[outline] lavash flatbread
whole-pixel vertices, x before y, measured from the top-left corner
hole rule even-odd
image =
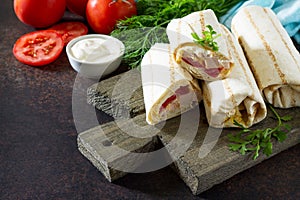
[[[145,54],[142,60],[141,65],[142,82],[144,99],[146,114],[146,121],[150,124],[156,124],[179,115],[195,107],[202,98],[202,93],[197,80],[193,78],[190,74],[179,68],[176,62],[174,61],[169,44],[161,44],[157,43]]]
[[[261,121],[266,117],[267,111],[265,103],[256,83],[252,73],[245,57],[243,51],[238,42],[227,28],[223,26],[220,27],[223,29],[224,36],[226,36],[231,55],[230,56],[234,61],[234,66],[227,78],[210,82],[208,81],[203,81],[202,87],[203,91],[203,98],[207,119],[210,126],[219,128],[228,127],[236,127],[233,122],[236,121],[245,127],[249,127]]]
[[[233,16],[231,29],[243,48],[248,61],[256,79],[259,88],[267,102],[268,102],[276,107],[285,108],[300,106],[300,55],[288,34],[272,10],[268,8],[264,8],[257,6],[250,6],[242,8],[234,17]]]
[[[169,41],[172,49],[174,49],[174,57],[176,61],[180,66],[186,70],[193,76],[198,79],[206,80],[210,81],[215,80],[222,79],[226,77],[230,71],[232,67],[232,60],[229,59],[229,51],[227,46],[226,39],[223,34],[216,16],[212,10],[209,9],[201,11],[192,13],[182,18],[176,19],[171,20],[166,29]],[[221,35],[215,39],[219,47],[219,51],[213,51],[208,48],[195,43],[193,38],[191,34],[196,33],[199,37],[203,38],[203,31],[207,31],[207,25],[210,25],[217,34]]]

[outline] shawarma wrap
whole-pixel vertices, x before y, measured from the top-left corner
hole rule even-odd
[[[198,84],[198,81],[192,77],[192,76],[177,65],[173,58],[169,44],[163,44],[157,43],[145,54],[142,60],[141,65],[142,84],[146,114],[146,121],[150,124],[156,124],[179,115],[197,106],[200,100],[202,100],[202,92]]]
[[[174,49],[174,57],[177,63],[183,68],[187,70],[190,74],[196,78],[209,81],[223,79],[229,74],[233,65],[232,61],[229,56],[229,50],[222,30],[216,16],[212,10],[208,9],[201,11],[192,13],[182,18],[171,20],[166,29],[171,48]],[[192,34],[196,33],[200,38],[204,37],[203,31],[209,31],[207,26],[209,26],[215,31],[217,36],[214,41],[218,44],[218,50],[215,52],[212,48],[208,46],[197,44]]]
[[[231,29],[238,40],[243,49],[256,80],[259,88],[267,102],[268,102],[276,107],[285,108],[300,106],[300,55],[288,34],[274,13],[271,9],[257,6],[249,6],[243,8],[233,17]]]
[[[228,77],[222,80],[211,81],[203,81],[202,87],[203,91],[203,98],[207,119],[210,126],[219,128],[228,127],[236,127],[234,120],[245,127],[249,127],[261,121],[266,117],[267,111],[265,103],[256,83],[252,73],[245,57],[242,49],[230,31],[226,27],[222,26],[224,36],[226,36],[230,53],[230,58],[234,60],[234,67]]]

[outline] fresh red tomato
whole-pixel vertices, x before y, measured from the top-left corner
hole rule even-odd
[[[64,47],[63,39],[59,34],[52,30],[40,30],[42,31],[37,31],[25,34],[18,39],[15,43],[13,49],[13,53],[17,60],[25,64],[33,66],[41,66],[46,65],[56,60],[62,51]]]
[[[86,6],[88,1],[89,0],[66,0],[67,6],[68,9],[72,12],[78,15],[85,17]]]
[[[57,22],[61,19],[64,14],[66,7],[66,0],[14,0],[14,10],[19,20],[26,24],[30,25],[37,28],[44,28],[49,26]]]
[[[69,41],[77,37],[82,35],[86,35],[88,33],[88,29],[86,25],[80,22],[61,22],[63,23],[56,24],[49,28],[49,30],[53,30],[55,31],[62,36],[64,43],[65,47]]]
[[[130,17],[137,14],[136,4],[134,0],[89,0],[87,4],[86,11],[86,17],[88,22],[91,27],[96,33],[109,34],[115,27],[117,21],[120,20],[127,18],[125,17]]]

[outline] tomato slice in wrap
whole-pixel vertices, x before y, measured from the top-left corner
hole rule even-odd
[[[180,87],[176,90],[174,95],[173,95],[168,98],[167,99],[162,105],[160,109],[160,113],[161,112],[169,105],[179,97],[188,93],[189,93],[189,86],[182,86]]]

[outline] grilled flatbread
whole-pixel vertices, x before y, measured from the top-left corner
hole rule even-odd
[[[174,57],[177,63],[182,67],[192,74],[195,78],[209,81],[223,79],[230,73],[233,64],[229,57],[229,52],[226,41],[226,37],[225,37],[218,21],[213,11],[209,9],[192,13],[182,18],[171,20],[166,29],[167,33],[172,49],[174,49]],[[211,26],[218,36],[215,40],[219,48],[218,51],[213,51],[212,48],[195,43],[191,33],[196,33],[201,38],[203,38],[203,32],[207,30],[207,25]]]
[[[236,127],[234,120],[245,127],[249,127],[263,120],[266,116],[267,112],[265,103],[256,83],[252,73],[245,57],[243,51],[238,42],[233,36],[231,32],[224,26],[220,26],[223,30],[224,36],[226,36],[230,52],[230,56],[234,61],[234,66],[227,78],[210,82],[208,81],[203,81],[202,87],[203,91],[203,100],[206,112],[207,119],[210,126],[219,128],[228,127]]]
[[[171,52],[170,45],[166,44],[155,44],[144,56],[141,63],[142,84],[146,114],[146,121],[150,124],[156,124],[179,115],[195,107],[202,98],[202,93],[197,80],[193,78],[190,74],[184,71],[177,64],[174,60]]]
[[[300,55],[288,34],[279,21],[274,12],[270,9],[257,6],[249,6],[241,9],[234,17],[232,21],[232,31],[242,46],[251,68],[253,72],[259,88],[267,102],[268,102],[276,107],[285,108],[300,106]]]

